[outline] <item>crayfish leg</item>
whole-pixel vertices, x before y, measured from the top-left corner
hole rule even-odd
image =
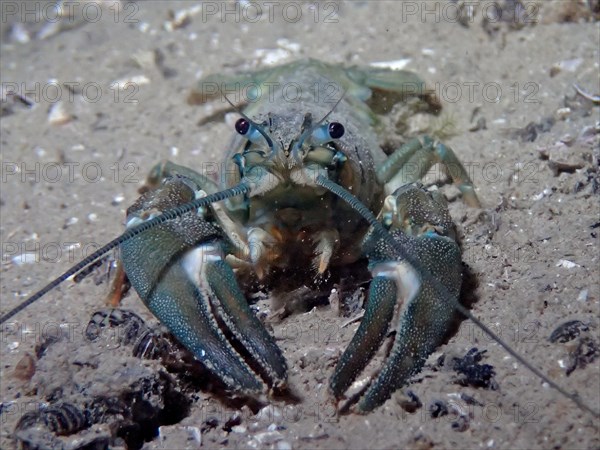
[[[125,272],[121,261],[117,259],[114,279],[111,283],[109,291],[106,297],[105,303],[109,306],[113,308],[119,307],[122,299],[128,291],[130,287],[130,285]]]

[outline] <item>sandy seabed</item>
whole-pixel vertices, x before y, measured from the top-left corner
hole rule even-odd
[[[203,2],[142,1],[115,3],[74,2],[74,20],[57,20],[47,2],[2,2],[2,83],[0,231],[2,244],[1,309],[4,313],[74,263],[92,247],[109,241],[122,231],[125,210],[137,197],[137,190],[154,164],[164,158],[200,170],[220,160],[232,131],[224,121],[207,121],[215,105],[188,105],[188,93],[201,76],[260,68],[307,57],[351,65],[389,62],[418,73],[435,88],[456,130],[446,141],[472,169],[473,179],[488,220],[477,220],[450,188],[451,212],[462,236],[463,256],[479,283],[472,312],[551,378],[598,411],[600,407],[599,272],[599,108],[599,36],[597,2],[525,2],[520,23],[512,19],[490,21],[490,2],[479,2],[462,24],[455,17],[455,2]],[[327,397],[327,382],[336,361],[356,330],[326,305],[273,324],[273,331],[289,365],[289,383],[298,401],[275,399],[258,411],[203,390],[170,396],[170,418],[161,423],[140,419],[140,399],[131,398],[132,425],[116,440],[108,419],[73,435],[38,441],[38,447],[73,448],[137,447],[152,448],[433,448],[588,449],[600,447],[598,419],[548,387],[466,320],[409,385],[369,415],[337,415]],[[17,448],[13,428],[25,413],[61,401],[77,403],[146,378],[159,384],[147,390],[155,397],[169,390],[156,377],[163,368],[159,362],[133,358],[124,348],[84,347],[82,335],[92,313],[101,307],[107,283],[96,286],[90,279],[79,284],[67,283],[18,315],[2,331],[0,448]],[[458,385],[456,372],[438,368],[436,361],[443,355],[465,355],[473,346],[485,351],[483,362],[494,367],[497,390]],[[61,324],[72,332],[72,338],[53,344],[37,359],[35,348]],[[133,293],[123,304],[151,323],[156,321]],[[577,320],[564,342],[548,340],[558,326]],[[143,443],[141,427],[151,435],[161,426],[160,436]],[[174,420],[177,402],[188,405],[186,413]],[[574,84],[591,95],[589,99],[576,92]]]

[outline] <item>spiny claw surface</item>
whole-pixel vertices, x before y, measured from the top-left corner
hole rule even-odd
[[[258,394],[266,389],[261,377],[271,386],[285,386],[287,368],[284,358],[272,338],[250,309],[235,279],[232,269],[225,263],[221,246],[222,232],[217,226],[195,213],[188,213],[179,218],[155,227],[123,244],[121,258],[128,277],[140,296],[151,311],[203,364],[232,389],[249,394]],[[143,195],[128,211],[128,223],[133,224],[193,199],[199,193],[192,180],[182,177],[166,178],[161,186]]]
[[[374,277],[370,289],[364,317],[348,348],[342,356],[331,379],[330,386],[332,393],[339,399],[366,366],[384,340],[394,316],[398,318],[393,345],[381,368],[371,381],[356,407],[359,412],[368,412],[385,402],[395,390],[405,384],[411,376],[421,370],[427,358],[441,343],[447,332],[454,313],[454,305],[441,299],[436,289],[420,277],[419,273],[400,257],[396,249],[377,239],[377,235],[373,232],[365,242],[366,252],[370,261],[370,269]],[[386,200],[382,216],[388,215],[390,231],[394,239],[443,285],[454,298],[458,298],[462,280],[462,264],[459,246],[454,239],[455,230],[444,200],[425,191],[418,183],[401,188]]]

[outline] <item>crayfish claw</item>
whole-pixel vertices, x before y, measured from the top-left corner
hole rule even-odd
[[[117,259],[116,262],[116,270],[115,275],[110,287],[109,292],[106,297],[105,303],[109,306],[113,308],[117,308],[120,304],[122,299],[127,292],[129,288],[129,283],[121,261]]]
[[[338,362],[333,375],[330,380],[330,390],[334,397],[339,399],[350,386],[354,380],[365,367],[381,345],[388,332],[390,322],[393,316],[396,300],[396,287],[393,281],[382,277],[377,277],[372,280],[369,292],[369,299],[365,307],[365,314],[351,342]]]
[[[225,261],[222,229],[213,220],[208,209],[187,213],[178,218],[156,226],[122,244],[121,261],[129,279],[148,308],[201,363],[232,390],[253,396],[265,393],[268,386],[282,387],[286,385],[287,367],[284,358],[275,341],[250,308],[236,280],[232,269]],[[165,179],[159,187],[144,194],[128,212],[127,223],[139,223],[147,218],[147,211],[158,208],[159,212],[174,208],[202,195],[202,189],[194,185],[194,179],[175,176]]]
[[[385,402],[393,392],[408,382],[411,376],[420,371],[429,355],[442,343],[447,334],[455,313],[454,303],[444,299],[428,279],[421,276],[419,269],[409,264],[395,248],[378,239],[378,233],[372,233],[367,236],[364,246],[370,262],[369,267],[374,276],[365,308],[365,314],[358,329],[349,346],[338,363],[330,383],[330,389],[338,399],[342,396],[382,344],[395,317],[397,322],[393,344],[380,369],[360,395],[352,410],[361,413],[369,412]],[[462,281],[462,265],[460,249],[454,238],[456,233],[446,205],[439,197],[428,192],[420,184],[416,183],[400,188],[386,200],[387,208],[381,218],[399,247],[412,256],[418,255],[421,266],[445,287],[450,295],[458,299]]]

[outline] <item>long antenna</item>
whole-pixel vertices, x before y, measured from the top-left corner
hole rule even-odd
[[[453,304],[454,308],[467,318],[471,320],[513,357],[550,386],[574,402],[577,406],[600,419],[600,412],[594,410],[586,404],[575,394],[569,392],[553,381],[514,350],[497,335],[478,319],[456,299],[450,295],[445,287],[435,278],[410,254],[398,243],[376,218],[368,208],[346,189],[321,175],[316,177],[315,183],[327,189],[345,201],[363,217],[386,242],[390,246],[397,250],[401,257],[417,270],[420,276],[433,286],[443,299]]]
[[[160,215],[128,229],[124,233],[96,251],[75,265],[24,301],[19,305],[7,313],[0,317],[0,324],[5,322],[18,313],[39,299],[73,275],[75,275],[87,266],[113,249],[143,232],[154,227],[181,216],[189,212],[216,202],[247,193],[250,191],[250,187],[243,182],[233,187],[195,200],[166,211]]]

